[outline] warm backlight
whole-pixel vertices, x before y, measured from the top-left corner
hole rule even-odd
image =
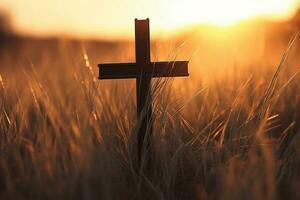
[[[290,16],[297,7],[297,2],[293,0],[211,0],[207,1],[195,0],[175,0],[166,5],[169,9],[164,21],[171,26],[175,27],[180,26],[187,24],[200,23],[215,24],[213,25],[223,26],[230,25],[237,22],[250,18],[257,17],[264,17],[274,19],[284,19]]]
[[[169,30],[173,31],[173,28],[178,28],[193,24],[210,24],[221,26],[227,26],[245,19],[256,17],[264,17],[281,20],[291,16],[298,7],[300,0],[83,0],[44,0],[40,1],[36,0],[0,0],[0,8],[3,7],[10,12],[14,23],[17,30],[21,32],[39,35],[48,34],[68,34],[84,36],[121,37],[132,36],[134,18],[150,18],[152,31],[155,32]]]

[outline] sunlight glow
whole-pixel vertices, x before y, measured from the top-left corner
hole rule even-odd
[[[275,20],[283,20],[293,15],[298,8],[300,0],[63,0],[45,0],[41,1],[33,0],[0,0],[0,8],[5,8],[11,15],[15,27],[19,32],[27,34],[42,35],[74,35],[88,37],[105,37],[109,38],[124,37],[132,36],[134,18],[151,18],[151,30],[154,32],[163,32],[167,30],[171,31],[183,27],[196,24],[204,24],[222,26],[232,25],[241,21],[253,18],[265,18]]]
[[[167,5],[170,7],[169,12],[165,20],[166,20],[171,27],[175,27],[183,25],[197,23],[201,23],[212,24],[220,26],[225,26],[230,25],[243,20],[255,17],[263,17],[271,19],[284,19],[291,15],[293,10],[296,6],[296,2],[292,0],[253,0],[249,1],[233,0],[219,1],[221,0],[212,0],[204,2],[197,0],[174,0],[171,4]],[[179,13],[175,18],[174,13]]]

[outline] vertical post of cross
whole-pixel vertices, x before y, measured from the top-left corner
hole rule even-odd
[[[146,159],[150,159],[150,145],[152,133],[152,116],[151,93],[151,73],[147,72],[147,67],[150,63],[150,40],[149,19],[141,20],[135,19],[135,40],[136,42],[135,46],[136,62],[139,67],[140,65],[140,75],[136,80],[137,100],[138,132],[137,138],[138,146],[138,155],[139,163],[140,165],[144,154]]]

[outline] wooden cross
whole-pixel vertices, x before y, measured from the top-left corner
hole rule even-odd
[[[188,61],[166,62],[151,62],[150,55],[150,42],[149,19],[143,20],[135,19],[135,47],[136,63],[103,64],[99,64],[99,79],[124,79],[135,78],[136,80],[137,105],[138,127],[138,134],[137,138],[138,146],[138,158],[140,163],[144,151],[150,147],[152,132],[152,124],[153,126],[152,118],[151,85],[151,77],[171,77],[188,76]]]

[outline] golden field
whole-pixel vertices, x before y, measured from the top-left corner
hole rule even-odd
[[[98,80],[97,64],[108,62],[125,62],[134,61],[134,41],[105,42],[62,39],[6,38],[0,47],[0,137],[0,199],[220,199],[299,199],[300,175],[300,111],[299,38],[291,31],[286,34],[270,29],[259,32],[259,26],[250,30],[241,28],[236,31],[207,27],[205,31],[190,31],[176,38],[155,39],[152,43],[152,60],[181,60],[186,59],[190,61],[190,78],[154,79],[152,83],[154,106],[153,165],[150,173],[144,173],[144,169],[136,170],[136,123],[135,80]]]

